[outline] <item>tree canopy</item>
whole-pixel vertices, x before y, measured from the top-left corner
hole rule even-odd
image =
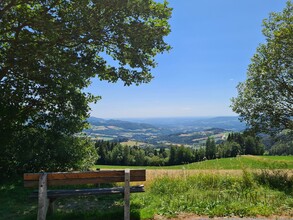
[[[160,4],[153,1],[132,0],[128,1],[114,0],[109,1],[105,0],[94,1],[90,0],[73,1],[53,0],[31,0],[27,1],[18,0],[0,1],[0,20],[1,24],[0,37],[0,46],[1,50],[0,59],[0,87],[1,125],[22,124],[27,123],[59,129],[64,128],[63,132],[71,133],[80,130],[80,119],[84,119],[89,109],[88,102],[94,101],[94,95],[86,94],[81,90],[90,84],[90,79],[94,77],[111,82],[116,82],[120,79],[127,85],[134,83],[138,84],[151,81],[152,76],[149,70],[157,65],[153,58],[157,54],[169,49],[169,45],[164,42],[164,38],[170,31],[168,20],[171,14],[171,9],[167,7],[167,3]],[[117,65],[109,65],[106,55],[117,61]]]
[[[232,99],[232,103],[233,111],[239,114],[242,120],[246,121],[249,126],[256,131],[261,132],[275,132],[284,129],[288,129],[293,130],[293,54],[293,4],[289,0],[286,6],[281,13],[271,13],[268,19],[263,20],[263,33],[266,38],[266,43],[260,45],[252,59],[248,68],[246,81],[238,84],[238,96]]]
[[[164,37],[169,34],[170,28],[168,21],[172,10],[168,6],[167,2],[159,3],[152,0],[81,0],[77,1],[69,0],[9,0],[0,2],[0,97],[0,141],[1,147],[8,146],[16,133],[26,129],[48,130],[59,135],[71,135],[82,130],[89,111],[89,103],[98,100],[98,96],[84,92],[84,88],[89,86],[93,77],[112,82],[123,81],[125,85],[148,83],[152,78],[151,69],[157,66],[154,58],[157,54],[169,50],[170,46],[165,42]]]

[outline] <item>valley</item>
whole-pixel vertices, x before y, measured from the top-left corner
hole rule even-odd
[[[192,147],[199,147],[203,145],[208,137],[214,137],[215,141],[218,143],[227,138],[228,133],[233,132],[244,131],[245,125],[239,121],[237,117],[226,117],[204,118],[168,118],[146,119],[138,119],[116,120],[111,119],[109,120],[91,117],[88,120],[90,125],[88,129],[84,130],[84,133],[93,140],[102,140],[120,142],[123,144],[142,146],[158,146],[181,145]]]

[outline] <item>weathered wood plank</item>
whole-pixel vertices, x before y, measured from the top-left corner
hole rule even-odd
[[[123,177],[124,179],[124,171],[122,170],[104,170],[102,171],[98,171],[78,172],[65,172],[47,173],[48,179],[49,180],[54,180],[73,179],[81,179],[86,178],[84,179],[103,177]],[[25,173],[24,176],[24,180],[27,181],[34,180],[38,180],[40,175],[40,173]],[[145,176],[147,171],[143,170],[131,170],[130,173],[131,177],[141,176]]]
[[[46,218],[46,214],[48,209],[49,201],[47,197],[47,175],[48,174],[44,173],[40,175],[39,184],[38,202],[38,213],[37,220],[45,220]]]
[[[90,172],[68,173],[48,173],[48,180],[47,182],[48,186],[69,185],[95,184],[102,183],[124,182],[124,171],[101,171],[97,172]],[[24,174],[24,187],[34,187],[38,186],[38,179],[41,173],[34,173],[30,174]],[[146,181],[146,174],[145,170],[130,170],[130,182],[141,181]]]
[[[56,180],[48,180],[48,186],[52,186],[71,185],[77,185],[90,184],[107,183],[124,182],[124,177],[109,177],[105,178],[100,178],[82,179],[74,179]],[[38,181],[24,181],[24,187],[34,187],[38,186]],[[131,182],[140,181],[145,181],[145,176],[139,176],[137,177],[133,177],[131,178]]]
[[[48,175],[48,180],[55,180],[74,179],[81,179],[85,178],[86,179],[90,178],[105,177],[119,177],[124,176],[123,172],[119,171],[109,171],[103,172],[105,171],[101,171],[97,172],[75,172],[69,173],[71,172],[64,173],[66,172],[58,173],[47,173]],[[33,173],[29,174],[24,174],[24,180],[38,180],[39,174],[40,173]]]

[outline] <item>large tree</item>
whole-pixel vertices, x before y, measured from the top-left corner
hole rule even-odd
[[[127,85],[145,83],[152,79],[151,71],[156,65],[154,58],[157,54],[169,50],[170,46],[164,41],[164,37],[169,34],[170,28],[168,21],[171,15],[171,11],[166,2],[158,3],[152,0],[7,0],[0,2],[0,139],[1,147],[7,146],[15,138],[15,134],[28,128],[32,129],[47,130],[58,135],[71,135],[82,130],[89,111],[89,103],[99,99],[92,94],[85,93],[83,89],[89,85],[93,77],[112,82],[122,81]]]
[[[293,4],[289,0],[286,6],[281,13],[271,13],[268,19],[265,19],[263,23],[263,33],[266,38],[266,43],[262,44],[257,48],[257,52],[253,57],[251,63],[248,68],[246,81],[238,85],[238,97],[232,99],[232,103],[233,110],[241,116],[242,120],[246,121],[249,126],[256,131],[261,132],[272,132],[284,129],[288,129],[293,130],[293,42]]]

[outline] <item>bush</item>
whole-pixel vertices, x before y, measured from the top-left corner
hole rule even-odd
[[[271,188],[290,193],[292,193],[293,189],[293,176],[288,175],[288,171],[283,170],[279,170],[273,169],[275,170],[263,170],[259,173],[254,173],[254,179],[259,183],[263,185],[266,185]]]
[[[94,147],[94,144],[88,139],[79,137],[66,135],[46,130],[27,129],[20,132],[16,135],[14,139],[10,141],[9,145],[3,146],[4,150],[0,157],[0,169],[1,175],[7,176],[16,174],[20,174],[24,172],[55,171],[80,170],[84,170],[92,166],[97,159],[97,154]]]

